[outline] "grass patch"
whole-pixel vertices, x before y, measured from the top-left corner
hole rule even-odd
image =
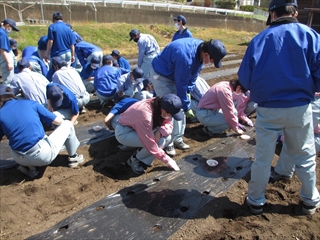
[[[113,49],[117,49],[125,56],[137,56],[137,45],[134,41],[129,42],[129,32],[133,29],[138,29],[142,33],[150,34],[154,36],[158,42],[158,43],[162,50],[167,44],[171,42],[172,37],[176,30],[173,26],[159,25],[136,25],[125,23],[98,23],[92,22],[88,23],[76,22],[72,24],[74,30],[78,32],[85,41],[92,43],[98,46],[102,49],[104,54],[109,54]],[[190,27],[189,29],[195,38],[204,39],[202,40],[219,39],[225,44],[228,53],[240,53],[257,33],[253,33],[233,31],[222,29],[208,28]],[[47,34],[48,26],[20,26],[20,32],[12,32],[9,37],[17,40],[19,45],[18,48],[21,52],[26,46],[37,46],[37,43],[40,37]]]

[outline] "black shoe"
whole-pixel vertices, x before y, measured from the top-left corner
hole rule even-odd
[[[250,208],[251,213],[256,215],[264,213],[263,212],[263,205],[259,206],[256,206],[249,203],[247,199],[245,201],[247,206]]]
[[[270,179],[269,177],[269,182],[273,183],[277,181],[283,180],[287,180],[291,178],[291,177],[279,174],[273,169],[275,168],[272,168],[271,170]]]

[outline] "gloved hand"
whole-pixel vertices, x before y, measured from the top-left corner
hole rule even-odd
[[[253,123],[249,118],[246,123],[248,126],[253,127],[255,125]]]
[[[170,159],[167,164],[176,171],[179,171],[181,169],[179,167],[174,160],[170,158]]]
[[[193,113],[192,109],[190,109],[184,112],[187,118],[191,118],[194,117],[194,113]]]
[[[243,131],[246,132],[246,129],[242,124],[238,123],[237,127]]]

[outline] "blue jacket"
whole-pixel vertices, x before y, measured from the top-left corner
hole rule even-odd
[[[91,67],[91,63],[87,63],[82,69],[81,73],[80,74],[81,78],[84,80],[89,78],[90,77],[94,77],[96,73],[99,68],[94,69]]]
[[[272,22],[271,26],[252,39],[248,47],[238,72],[239,80],[244,87],[250,90],[250,98],[257,103],[259,107],[278,108],[287,108],[305,105],[313,101],[315,92],[320,91],[320,36],[312,29],[303,24],[298,23],[295,18],[289,17],[276,22]]]
[[[102,52],[102,50],[98,47],[95,45],[88,42],[82,41],[81,41],[75,45],[75,51],[76,55],[80,62],[82,66],[84,66],[86,65],[88,56],[89,56],[94,52]]]
[[[46,77],[48,72],[48,69],[44,62],[40,58],[38,54],[38,48],[34,46],[28,46],[24,48],[22,54],[22,58],[26,58],[29,62],[34,62],[38,64],[41,68],[42,74],[43,75]]]
[[[127,73],[125,69],[121,68],[116,68],[112,66],[108,65],[103,65],[105,66],[100,67],[97,71],[94,78],[94,86],[97,92],[101,95],[106,97],[110,97],[114,95],[116,93],[118,80],[122,74]]]
[[[175,82],[176,89],[178,95],[182,101],[182,107],[185,111],[190,109],[190,101],[188,97],[187,98],[187,93],[193,90],[196,80],[203,66],[201,60],[200,54],[198,52],[198,47],[203,41],[199,39],[191,38],[183,38],[174,41],[170,43],[153,59],[152,64],[154,71],[170,79]]]
[[[131,68],[129,63],[124,57],[120,56],[117,61],[118,61],[119,67],[126,69],[129,71],[131,71]]]
[[[191,32],[186,28],[181,31],[180,30],[176,31],[172,39],[172,41],[174,41],[181,38],[192,38],[193,36]]]

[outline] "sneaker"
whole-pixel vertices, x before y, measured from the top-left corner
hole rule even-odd
[[[320,202],[319,202],[314,206],[307,205],[304,203],[302,203],[302,212],[305,214],[310,215],[314,214],[317,210],[318,209],[320,209]]]
[[[86,108],[84,106],[81,111],[81,114],[83,114],[87,112]]]
[[[276,172],[275,171],[273,167],[271,170],[270,179],[269,177],[269,182],[273,182],[272,183],[277,181],[290,179],[290,177],[288,176],[283,175],[279,174]]]
[[[180,141],[182,142],[176,142],[174,143],[174,147],[175,147],[181,150],[185,150],[190,148],[191,147],[187,144],[183,142],[185,141]]]
[[[20,165],[17,169],[17,170],[33,179],[37,177],[39,175],[39,171],[37,171],[35,167],[29,167],[29,170],[28,167],[22,166]]]
[[[256,215],[264,213],[263,212],[263,205],[259,206],[256,206],[249,203],[247,199],[246,200],[246,204],[250,209],[251,213]]]
[[[168,146],[164,149],[167,154],[172,157],[176,155],[176,152],[173,145],[169,145],[171,146]]]
[[[131,168],[134,173],[139,174],[143,174],[145,172],[145,168],[143,166],[142,162],[138,160],[135,156],[136,155],[132,155],[127,161],[127,163]]]
[[[79,164],[83,163],[85,159],[84,158],[82,154],[77,154],[76,156],[71,158],[72,157],[69,157],[69,161],[68,165],[70,168],[74,168],[78,166]]]
[[[210,132],[207,128],[208,127],[203,127],[202,130],[203,132],[211,137],[215,136],[213,134],[213,133]]]

